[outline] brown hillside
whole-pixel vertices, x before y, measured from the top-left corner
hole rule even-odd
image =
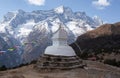
[[[113,53],[118,54],[120,55],[119,52],[120,54],[120,22],[113,24],[105,24],[94,30],[88,32],[82,35],[77,38],[76,42],[71,45],[78,55],[79,57],[80,55],[81,54],[79,48],[75,45],[77,44],[74,44],[76,43],[80,46],[83,52],[91,53],[94,54],[92,53],[99,54],[106,53],[110,53],[115,52]],[[118,57],[120,58],[120,56]]]
[[[104,36],[116,35],[120,35],[120,21],[119,23],[111,24],[105,24],[94,30],[90,31],[89,31],[86,33],[80,36],[79,36],[77,40],[82,39],[94,38]]]

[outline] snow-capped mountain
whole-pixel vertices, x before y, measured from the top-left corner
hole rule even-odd
[[[1,29],[0,32],[6,32],[5,29],[7,29],[11,35],[13,35],[18,38],[22,39],[21,36],[25,36],[29,35],[29,34],[32,30],[33,26],[38,25],[37,23],[46,22],[46,26],[48,23],[48,28],[53,27],[51,26],[55,26],[55,23],[61,21],[59,22],[63,22],[68,28],[70,30],[76,35],[76,34],[79,35],[87,31],[97,27],[98,26],[102,24],[101,18],[100,20],[97,16],[96,16],[92,18],[86,15],[85,12],[73,12],[70,8],[62,6],[56,8],[55,9],[49,10],[39,10],[31,12],[26,12],[22,10],[20,10],[13,12],[9,12],[5,15],[3,20],[0,25],[1,25]]]
[[[62,6],[61,6],[54,9],[48,10],[38,10],[30,12],[26,12],[22,10],[20,10],[12,12],[8,12],[4,17],[1,23],[0,24],[0,33],[3,33],[8,34],[13,37],[20,43],[21,43],[22,47],[24,47],[24,52],[22,56],[23,56],[24,61],[29,62],[34,59],[38,58],[41,53],[45,51],[43,50],[49,45],[51,45],[51,39],[52,33],[53,33],[59,28],[58,23],[61,22],[64,24],[66,29],[67,29],[68,33],[68,43],[72,43],[75,39],[78,36],[84,33],[89,30],[91,30],[97,27],[102,24],[102,20],[97,17],[92,18],[88,16],[87,16],[85,12],[73,12],[70,8]]]

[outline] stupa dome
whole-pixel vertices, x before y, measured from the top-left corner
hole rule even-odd
[[[52,38],[53,42],[53,45],[52,46],[48,46],[45,51],[45,54],[53,55],[66,56],[75,56],[76,55],[73,49],[68,45],[67,44],[67,35],[68,37],[67,32],[65,29],[62,24],[60,24],[59,29],[54,33]]]

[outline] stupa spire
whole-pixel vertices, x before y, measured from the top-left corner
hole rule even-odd
[[[52,38],[53,42],[53,46],[54,45],[58,46],[56,45],[60,46],[63,45],[67,45],[67,35],[68,37],[67,32],[65,28],[64,26],[63,28],[63,24],[60,23],[59,26],[58,30],[54,33]]]

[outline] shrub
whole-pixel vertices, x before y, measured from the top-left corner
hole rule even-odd
[[[0,66],[0,71],[3,71],[8,69],[4,66],[2,66],[1,68]]]
[[[107,59],[103,62],[106,64],[113,65],[113,66],[117,66],[118,67],[120,62],[118,62],[114,59]]]

